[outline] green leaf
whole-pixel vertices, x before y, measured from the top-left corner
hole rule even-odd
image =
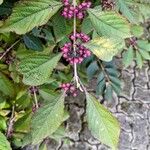
[[[71,29],[70,25],[68,28],[66,25],[66,21],[64,17],[62,17],[60,13],[58,13],[53,17],[52,22],[54,33],[56,40],[56,42],[58,42],[62,40],[67,34],[70,34],[68,33],[67,33],[67,29]]]
[[[4,93],[4,94],[9,96],[12,97],[15,95],[14,86],[12,82],[10,82],[12,81],[8,79],[4,74],[0,73],[0,83],[1,87],[0,85],[0,91]]]
[[[7,126],[6,121],[4,117],[0,115],[0,130],[6,130],[7,128]]]
[[[122,41],[111,39],[104,37],[97,37],[93,39],[89,42],[83,45],[92,51],[99,59],[106,61],[111,61],[113,57],[114,56],[115,56],[124,45],[123,45]]]
[[[150,60],[150,52],[149,52],[139,49],[139,52],[144,59],[149,60]]]
[[[120,132],[120,127],[119,123],[115,117],[102,105],[96,100],[94,96],[93,96],[88,93],[86,93],[87,105],[87,116],[88,126],[94,136],[98,139],[103,143],[109,146],[114,150],[116,150],[118,145],[119,138]]]
[[[32,117],[31,113],[29,113],[20,118],[15,122],[14,127],[15,132],[25,132],[29,131],[30,127],[31,119],[31,115]]]
[[[131,32],[135,37],[139,37],[143,35],[142,34],[144,33],[144,30],[142,26],[138,25],[132,25],[131,28]]]
[[[89,79],[93,79],[92,78],[96,73],[99,68],[96,61],[93,62],[88,66],[87,71],[87,75]]]
[[[105,92],[105,100],[112,100],[113,99],[113,95],[112,97],[113,93],[112,86],[110,85],[108,85]]]
[[[132,47],[131,47],[124,53],[123,58],[123,63],[125,66],[125,68],[129,66],[132,62],[134,58],[134,51]]]
[[[0,30],[0,32],[8,32],[12,31],[17,33],[18,34],[24,34],[30,31],[35,27],[40,26],[46,24],[51,17],[59,10],[62,5],[61,3],[53,0],[23,0],[25,1],[18,2],[14,8],[10,18],[7,19],[3,26]]]
[[[12,150],[10,146],[10,144],[4,135],[4,133],[3,135],[0,131],[0,150]]]
[[[89,16],[90,18],[93,25],[93,26],[98,33],[98,34],[102,35],[101,34],[108,37],[119,38],[126,38],[131,37],[130,29],[130,25],[125,18],[124,18],[118,13],[111,11],[106,12],[102,12],[96,9],[90,9],[88,10]]]
[[[82,23],[81,31],[87,34],[91,32],[93,30],[94,30],[93,26],[92,26],[90,18],[85,18]]]
[[[127,16],[127,18],[131,23],[135,23],[135,25],[138,21],[139,23],[139,16],[137,12],[137,11],[132,8],[131,7],[127,2],[129,0],[116,0],[116,4],[118,8],[122,13],[126,18]]]
[[[140,49],[150,52],[150,43],[148,41],[144,40],[138,40],[137,43],[137,45]]]
[[[51,57],[45,55],[41,55],[29,56],[26,58],[22,59],[19,66],[19,70],[23,75],[23,80],[24,84],[38,86],[36,85],[40,85],[46,82],[49,78],[52,72],[52,71],[56,66],[61,56],[61,54],[56,55]]]
[[[28,48],[33,50],[42,51],[43,49],[42,43],[39,38],[36,37],[32,35],[24,35],[23,38],[24,42],[27,47]]]
[[[62,94],[55,98],[48,103],[50,104],[47,104],[44,106],[38,109],[38,110],[33,117],[32,122],[32,131],[31,129],[32,137],[32,143],[35,144],[39,143],[41,141],[48,136],[54,133],[58,128],[61,124],[63,120],[64,114],[64,98],[65,94]]]
[[[136,61],[139,68],[141,69],[143,65],[143,62],[142,57],[138,51],[136,51]]]

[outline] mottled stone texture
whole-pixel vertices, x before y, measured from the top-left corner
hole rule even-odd
[[[112,104],[107,105],[109,110],[111,110],[116,117],[117,117],[120,122],[122,128],[120,137],[119,150],[150,150],[150,82],[149,84],[150,78],[149,65],[147,64],[144,65],[143,69],[140,70],[136,68],[135,63],[128,69],[121,69],[121,76],[123,84],[122,85],[122,92],[119,97],[114,95],[114,100]],[[107,146],[103,145],[97,140],[93,137],[87,127],[84,116],[85,116],[85,97],[82,93],[76,98],[72,98],[68,97],[66,100],[66,105],[70,113],[70,117],[66,124],[66,126],[69,132],[68,132],[67,136],[70,141],[68,145],[63,142],[57,143],[53,140],[49,142],[48,150],[111,150]],[[92,82],[90,89],[92,89],[96,85]],[[122,67],[120,63],[117,63],[120,65],[119,68]]]

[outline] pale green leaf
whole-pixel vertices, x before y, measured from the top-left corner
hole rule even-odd
[[[143,65],[143,62],[142,57],[138,51],[136,51],[136,58],[137,66],[141,69]]]
[[[136,37],[140,37],[144,32],[144,30],[142,26],[138,25],[132,25],[131,27],[131,31],[134,36]]]
[[[150,60],[150,52],[149,52],[139,49],[139,52],[144,59],[149,60]]]
[[[102,105],[96,100],[94,96],[93,96],[88,93],[86,94],[87,102],[87,116],[88,126],[94,136],[98,139],[103,143],[109,146],[114,150],[116,150],[118,146],[120,131],[120,127],[119,123],[115,117]]]
[[[123,61],[125,68],[129,66],[132,62],[134,58],[134,51],[132,47],[131,47],[124,53],[123,57]]]
[[[128,0],[116,0],[116,4],[118,8],[127,19],[132,23],[138,24],[136,23],[138,23],[140,19],[139,18],[141,17],[136,8],[135,10],[133,7],[134,7],[134,4],[132,8],[131,7],[128,3]]]
[[[52,57],[47,56],[45,55],[41,55],[29,56],[21,60],[19,67],[19,71],[23,74],[23,80],[24,84],[38,86],[36,85],[40,85],[46,82],[49,78],[52,72],[52,71],[56,66],[61,56],[61,54],[59,54]]]
[[[1,32],[8,32],[12,31],[17,33],[18,34],[25,34],[25,33],[30,31],[31,30],[35,27],[40,26],[46,24],[51,17],[59,10],[62,5],[61,3],[53,0],[23,0],[25,1],[21,1],[16,4],[10,17],[10,18],[7,19],[0,31]]]
[[[10,144],[3,133],[0,132],[0,150],[12,150],[10,146]]]
[[[0,6],[3,2],[3,0],[0,0]]]
[[[11,80],[8,79],[10,78],[7,78],[4,74],[0,73],[0,91],[1,91],[6,95],[11,96],[9,97],[13,97],[15,93],[14,88],[14,86]]]
[[[124,18],[118,13],[111,11],[106,12],[102,12],[96,9],[90,9],[88,10],[89,16],[90,18],[93,25],[93,26],[97,32],[101,35],[101,34],[108,37],[121,38],[126,38],[131,37],[130,29],[130,25],[125,18]]]
[[[32,122],[32,126],[31,130],[32,136],[32,143],[35,144],[39,143],[41,141],[48,136],[52,134],[56,131],[63,121],[64,113],[64,94],[62,94],[55,98],[53,100],[49,101],[49,103],[38,109],[38,110],[33,117]]]
[[[138,40],[137,43],[137,45],[140,49],[150,52],[150,43],[148,41],[144,40]]]
[[[113,57],[114,56],[118,53],[121,48],[123,48],[124,45],[122,44],[124,44],[123,41],[122,41],[111,39],[104,37],[97,37],[93,39],[89,42],[83,45],[93,52],[96,56],[102,60],[107,61],[111,61]]]

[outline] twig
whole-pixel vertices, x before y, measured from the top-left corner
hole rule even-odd
[[[39,108],[38,103],[36,92],[34,90],[34,97],[36,109],[38,109]]]
[[[14,113],[15,113],[14,109],[15,109],[14,105],[12,108],[12,112],[11,116],[9,120],[8,126],[6,134],[7,138],[11,137],[12,131],[13,133],[13,128],[15,117]]]
[[[74,13],[73,27],[73,33],[74,37],[73,42],[73,49],[75,56],[76,54],[76,37],[75,39],[76,35],[76,14]],[[79,78],[77,72],[77,65],[75,62],[73,68],[74,66],[74,79],[77,85],[78,88],[80,86],[79,82]],[[75,10],[76,4],[76,0],[73,0],[73,6]]]
[[[6,50],[1,56],[0,59],[1,61],[3,57],[16,45],[20,40],[21,39],[18,40],[7,49]]]

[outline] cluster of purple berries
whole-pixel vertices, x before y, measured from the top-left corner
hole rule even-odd
[[[76,44],[76,52],[73,51],[73,44],[71,43],[66,43],[61,49],[63,53],[63,56],[66,60],[67,61],[71,64],[80,64],[83,60],[85,58],[90,56],[91,54],[91,52],[86,48],[80,44]]]
[[[85,58],[90,56],[91,55],[91,51],[90,53],[89,49],[85,48],[80,42],[76,43],[76,50],[74,53],[73,48],[73,44],[71,42],[64,44],[64,45],[61,49],[61,50],[63,54],[63,56],[66,60],[67,61],[71,64],[80,64],[83,60]],[[72,40],[76,40],[78,39],[80,40],[84,43],[89,41],[90,40],[89,36],[83,33],[76,33],[75,37],[74,35],[70,35],[70,39]]]
[[[80,32],[82,33],[76,33],[75,35],[73,34],[70,35],[70,39],[73,40],[79,39],[84,43],[88,42],[90,39],[90,37],[84,33]]]
[[[60,86],[60,88],[66,92],[68,94],[72,94],[74,98],[75,97],[77,96],[77,90],[75,86],[73,84],[69,83],[62,83]]]
[[[62,16],[64,16],[66,18],[70,19],[74,17],[74,15],[79,19],[83,19],[84,18],[86,9],[90,8],[91,4],[91,2],[89,1],[83,2],[74,8],[74,6],[68,2],[70,1],[68,0],[63,0],[64,8],[62,12]]]
[[[102,0],[102,10],[113,10],[115,6],[115,1],[111,0]]]

